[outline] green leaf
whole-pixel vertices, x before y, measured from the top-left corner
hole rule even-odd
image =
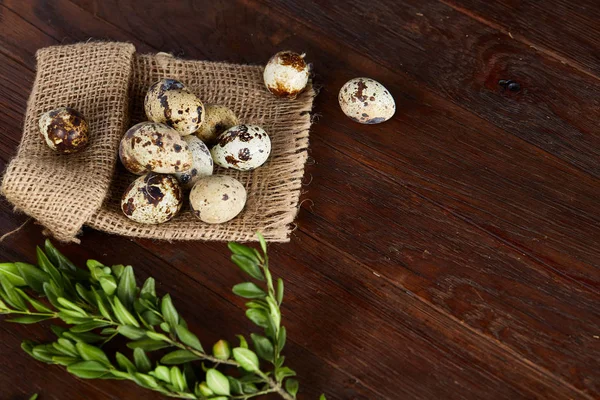
[[[152,299],[156,298],[155,284],[155,280],[151,277],[149,277],[145,282],[141,289],[140,293],[140,297],[146,300],[152,300]]]
[[[69,340],[64,338],[60,338],[56,341],[58,342],[53,343],[53,347],[66,355],[73,357],[80,357],[79,353],[76,348],[74,343]]]
[[[1,280],[0,283],[3,289],[2,293],[5,301],[18,310],[23,311],[27,311],[27,306],[24,300],[15,289],[15,288],[9,280]]]
[[[213,368],[208,370],[206,374],[206,381],[209,388],[216,394],[230,396],[230,386],[229,381],[226,376],[219,371]]]
[[[16,287],[14,289],[19,295],[33,306],[33,308],[39,312],[46,313],[53,313],[54,311],[46,306],[42,303],[34,299],[28,295],[20,289]]]
[[[61,336],[62,338],[63,333],[67,331],[67,328],[55,325],[51,325],[50,328],[55,335],[60,338]]]
[[[96,334],[91,332],[76,333],[67,331],[63,333],[64,337],[68,338],[77,342],[94,343],[100,342],[105,340],[105,337]]]
[[[242,335],[236,335],[240,342],[240,346],[238,347],[247,348],[248,348],[248,344],[244,336]]]
[[[70,330],[72,332],[79,333],[92,331],[92,330],[108,326],[110,325],[110,323],[102,321],[92,321],[78,325],[73,326]]]
[[[20,273],[17,267],[14,263],[0,263],[0,278],[2,277],[10,281],[13,286],[23,286],[27,285],[27,284],[20,274]]]
[[[124,272],[125,268],[125,266],[123,265],[113,265],[111,268],[112,273],[117,279],[121,279],[122,273]]]
[[[138,328],[141,327],[139,323],[135,318],[124,306],[121,302],[118,297],[114,297],[113,309],[115,315],[120,322],[125,325],[131,325]]]
[[[130,374],[137,371],[137,369],[133,363],[125,356],[121,353],[120,352],[116,352],[115,356],[117,363],[121,369],[125,370]]]
[[[233,349],[233,354],[234,358],[240,365],[243,369],[249,372],[256,372],[259,368],[259,363],[257,355],[249,349],[239,347]]]
[[[75,287],[76,291],[80,298],[89,304],[95,306],[97,306],[96,298],[95,297],[91,291],[87,290],[84,286],[79,283],[76,283]]]
[[[258,260],[254,260],[244,255],[235,254],[231,256],[231,260],[243,271],[255,279],[259,280],[264,281],[264,275],[258,263]]]
[[[253,383],[242,383],[242,389],[243,393],[248,394],[253,394],[258,392],[258,390],[255,384]]]
[[[258,308],[263,309],[267,311],[269,311],[269,305],[265,302],[267,301],[259,300],[252,300],[250,301],[245,303],[245,306],[248,308]]]
[[[271,297],[267,297],[266,299],[269,306],[270,312],[270,316],[276,328],[279,328],[281,320],[281,314],[278,306],[276,302]]]
[[[161,304],[161,311],[163,316],[170,326],[175,329],[179,323],[179,316],[172,302],[171,298],[169,294],[168,294],[163,297]]]
[[[259,240],[260,244],[262,250],[265,255],[267,254],[267,244],[263,236],[260,232],[257,232],[257,236]]]
[[[150,310],[146,310],[148,311],[144,311],[141,315],[141,318],[150,326],[154,326],[159,325],[163,322],[161,318],[154,312]]]
[[[199,384],[198,384],[195,390],[195,392],[196,396],[201,397],[209,397],[214,395],[214,392],[210,389],[206,383],[207,382],[203,382]]]
[[[53,356],[52,359],[53,363],[65,366],[68,366],[78,362],[81,361],[80,358],[71,357],[65,356]]]
[[[228,342],[224,340],[220,340],[214,344],[213,347],[212,352],[213,350],[213,354],[217,359],[224,360],[228,360],[231,356],[231,350],[230,346]]]
[[[130,339],[135,340],[141,339],[145,337],[147,332],[140,328],[135,327],[130,325],[122,325],[118,327],[117,331],[122,335]]]
[[[284,292],[284,283],[282,279],[280,278],[278,278],[277,283],[277,301],[279,305],[281,305],[283,300]]]
[[[54,356],[59,356],[62,354],[57,351],[50,345],[35,345],[31,350],[31,355],[36,359],[43,362],[49,363],[53,363],[52,358]]]
[[[112,296],[116,290],[117,286],[115,278],[112,276],[103,276],[98,279],[103,290],[108,296]]]
[[[67,369],[68,372],[77,376],[81,378],[88,379],[94,379],[99,378],[109,372],[109,370],[106,366],[99,362],[95,361],[82,361],[68,366]]]
[[[251,338],[253,342],[254,347],[258,356],[263,359],[267,361],[274,362],[274,351],[273,344],[266,337],[256,334],[252,333]]]
[[[151,339],[159,341],[170,342],[171,342],[170,338],[167,336],[161,333],[150,331],[146,331],[146,335]]]
[[[185,391],[187,388],[187,383],[185,379],[185,377],[181,371],[177,366],[173,366],[170,371],[170,379],[175,388],[179,391]]]
[[[240,255],[244,256],[257,263],[260,263],[260,260],[257,255],[254,249],[234,242],[229,242],[228,245],[229,250],[235,255]]]
[[[109,311],[109,309],[101,295],[92,288],[92,291],[96,300],[96,304],[102,316],[107,319],[112,321],[112,316]]]
[[[31,400],[37,400],[38,396],[37,392],[36,394],[34,394],[28,399]]]
[[[152,376],[144,374],[138,372],[134,374],[137,379],[141,382],[143,387],[146,387],[152,389],[159,387],[159,384]]]
[[[118,332],[118,330],[112,327],[108,327],[101,330],[100,334],[103,335],[112,335]]]
[[[321,394],[319,398],[319,400],[326,400],[326,398],[324,394]]]
[[[139,347],[134,349],[134,362],[136,367],[139,371],[144,373],[149,371],[152,368],[151,363],[148,357],[144,351],[140,348]]]
[[[197,336],[181,325],[176,325],[176,331],[177,335],[182,342],[196,350],[203,351],[203,348]]]
[[[167,343],[150,339],[141,339],[127,343],[127,347],[134,349],[139,348],[145,351],[149,352],[158,350],[166,348],[172,346],[168,343]]]
[[[230,389],[231,393],[235,395],[239,395],[243,394],[242,383],[237,379],[233,377],[229,376],[227,376],[230,385]]]
[[[54,307],[58,308],[61,306],[58,302],[58,293],[56,293],[54,288],[52,288],[54,287],[47,282],[43,284],[43,291],[46,296],[48,300]]]
[[[53,316],[33,315],[24,315],[22,316],[14,317],[5,321],[10,322],[24,324],[31,324],[54,318]]]
[[[160,328],[165,332],[170,332],[171,330],[171,329],[168,322],[165,321],[160,324]]]
[[[87,316],[87,312],[83,309],[72,302],[63,297],[60,297],[57,299],[59,304],[67,309],[75,312],[79,314],[84,317]]]
[[[124,306],[130,310],[132,309],[134,300],[136,293],[137,288],[134,274],[133,269],[130,265],[124,268],[124,269],[120,277],[117,289],[117,295],[120,300]]]
[[[35,346],[35,343],[29,340],[26,340],[21,343],[21,347],[23,351],[24,351],[31,356],[34,357],[33,353],[32,351]]]
[[[170,371],[168,367],[164,366],[160,365],[162,366],[157,366],[154,371],[150,372],[150,374],[151,374],[157,378],[165,382],[170,383]]]
[[[74,345],[83,359],[87,361],[97,361],[106,365],[110,366],[111,364],[109,360],[104,351],[99,348],[83,342],[79,342]]]
[[[55,248],[49,239],[46,239],[45,244],[45,249],[46,253],[53,264],[58,266],[58,268],[67,271],[77,271],[78,269],[74,264]]]
[[[293,376],[297,375],[295,374],[297,373],[288,367],[284,367],[277,369],[276,376],[276,378],[277,382],[281,382],[284,378]]]
[[[41,269],[50,275],[51,279],[60,287],[64,287],[63,278],[57,268],[53,265],[38,245],[36,248],[37,262]]]
[[[264,310],[260,309],[247,309],[246,312],[246,316],[254,323],[258,326],[264,328],[268,328],[270,325],[269,317],[268,313]]]
[[[251,282],[245,282],[235,285],[233,288],[233,293],[241,297],[254,299],[257,298],[263,299],[266,295],[266,294],[260,287],[255,284]]]
[[[199,360],[200,358],[187,350],[176,350],[167,354],[161,358],[160,363],[167,365],[173,365],[182,364],[187,362]]]
[[[281,352],[285,346],[287,337],[286,328],[283,326],[282,326],[279,331],[278,340],[278,351]]]
[[[45,272],[35,266],[30,264],[17,262],[15,265],[17,268],[21,277],[24,279],[28,286],[38,293],[44,293],[44,289],[43,287],[45,283],[50,281],[50,276]]]
[[[287,392],[295,398],[298,392],[299,388],[299,384],[297,380],[293,379],[287,379],[285,383],[285,387]]]

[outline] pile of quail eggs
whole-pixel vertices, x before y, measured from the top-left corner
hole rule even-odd
[[[121,209],[127,218],[142,224],[157,224],[171,220],[181,209],[186,191],[192,213],[201,221],[212,224],[224,223],[236,217],[244,208],[247,196],[244,186],[231,176],[213,176],[214,164],[226,169],[248,171],[258,168],[266,162],[271,152],[271,143],[268,133],[259,126],[241,123],[235,113],[225,105],[205,104],[183,83],[174,79],[163,79],[150,86],[144,99],[144,110],[148,120],[132,126],[124,135],[119,145],[119,158],[125,169],[141,177],[133,181],[122,196]],[[395,100],[383,85],[369,78],[354,78],[343,85],[338,96],[341,109],[352,120],[366,124],[381,123],[391,118],[395,111]],[[83,116],[72,108],[62,107],[43,114],[39,120],[40,132],[46,144],[56,152],[66,154],[82,151],[89,143],[89,127]],[[305,55],[283,50],[271,57],[264,70],[263,77],[266,88],[275,96],[292,100],[304,90],[309,80],[310,68],[304,59]]]

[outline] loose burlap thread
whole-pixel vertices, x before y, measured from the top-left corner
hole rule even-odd
[[[38,51],[36,80],[28,103],[22,140],[16,155],[7,167],[2,184],[2,192],[15,208],[33,217],[59,240],[66,242],[78,241],[77,236],[84,224],[102,231],[132,237],[172,240],[254,240],[258,230],[270,241],[288,242],[292,224],[296,215],[307,153],[311,110],[315,93],[311,85],[294,101],[277,99],[264,88],[262,77],[263,67],[177,59],[168,54],[144,55],[137,54],[133,45],[125,43],[86,43],[45,48]],[[126,188],[137,177],[127,172],[117,161],[119,141],[128,127],[145,119],[142,100],[149,85],[166,76],[183,82],[205,102],[226,105],[236,112],[242,122],[260,125],[269,133],[272,143],[272,152],[266,164],[256,170],[245,172],[216,168],[214,173],[232,176],[244,185],[248,194],[246,206],[240,215],[227,223],[214,225],[203,223],[193,216],[186,202],[180,213],[171,221],[157,225],[142,225],[127,219],[120,210],[120,199]],[[61,106],[69,106],[81,111],[90,124],[91,138],[89,146],[82,152],[69,155],[55,154],[41,139],[37,123],[42,113]]]

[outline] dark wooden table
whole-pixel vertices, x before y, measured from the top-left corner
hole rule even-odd
[[[0,5],[0,155],[3,168],[19,144],[26,102],[34,80],[35,50],[45,46],[96,39],[130,41],[142,52],[168,51],[185,58],[263,64],[276,50],[289,49],[306,52],[322,88],[317,100],[302,204],[290,243],[271,246],[273,270],[288,283],[283,316],[290,340],[286,353],[302,384],[301,398],[314,399],[323,391],[332,399],[591,399],[600,397],[600,211],[600,3],[596,0],[429,0],[321,2],[253,0],[247,1],[163,1],[143,2],[107,0],[1,0]],[[253,329],[243,315],[243,303],[230,290],[243,276],[229,261],[225,243],[165,243],[112,236],[87,229],[81,244],[60,247],[78,262],[94,257],[109,263],[133,264],[141,277],[154,275],[162,292],[169,292],[192,327],[206,343]],[[58,367],[41,364],[28,357],[19,347],[22,338],[49,340],[45,327],[0,323],[0,399],[24,399],[36,391],[45,399],[156,399],[160,397],[124,382],[77,380]],[[337,92],[346,79],[368,76],[382,82],[395,97],[398,109],[392,121],[367,127],[346,119],[337,105]],[[43,241],[40,227],[30,222],[22,231],[0,243],[0,259],[34,261],[34,248]],[[27,220],[2,199],[0,217],[2,232],[14,229]],[[519,83],[514,92],[498,84],[501,79]]]

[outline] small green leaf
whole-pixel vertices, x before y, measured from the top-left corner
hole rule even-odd
[[[228,360],[231,356],[231,350],[230,346],[228,342],[224,340],[220,340],[214,344],[213,347],[213,354],[217,359],[224,360]]]
[[[181,371],[177,366],[173,366],[170,371],[170,379],[175,388],[179,391],[185,391],[187,388],[187,383],[185,379],[185,377]]]
[[[110,323],[102,321],[91,321],[89,322],[74,326],[70,329],[73,332],[78,333],[91,331],[100,328],[105,327],[110,325]]]
[[[129,373],[114,369],[111,369],[110,372],[114,378],[109,378],[112,379],[123,379],[128,380],[132,379],[132,375]],[[105,378],[110,379],[106,377],[105,377],[103,379]]]
[[[274,358],[274,351],[273,344],[266,337],[256,334],[252,333],[251,338],[253,342],[254,347],[258,356],[263,359],[267,361],[273,362]]]
[[[279,352],[281,352],[285,346],[287,336],[286,329],[283,325],[282,327],[280,327],[278,338],[278,348]]]
[[[15,286],[26,286],[27,284],[20,274],[20,273],[17,267],[14,263],[0,263],[0,277],[3,277],[7,279]]]
[[[58,268],[63,270],[70,271],[77,271],[78,269],[74,264],[55,248],[49,239],[46,239],[45,244],[45,249],[46,253],[53,264],[58,266]]]
[[[67,331],[63,333],[64,337],[68,338],[77,342],[94,343],[100,342],[105,340],[106,338],[100,335],[90,332],[76,333]]]
[[[195,393],[198,397],[209,397],[214,395],[214,393],[208,386],[206,382],[201,382],[203,383],[198,384],[196,388]]]
[[[171,342],[170,338],[164,334],[151,331],[146,331],[146,335],[151,339],[159,341],[170,342]]]
[[[299,388],[299,384],[297,380],[293,379],[287,379],[285,383],[285,387],[287,392],[295,398],[298,392]]]
[[[144,373],[149,371],[152,368],[151,363],[148,357],[144,351],[140,348],[139,347],[134,349],[134,362],[136,367],[139,371]]]
[[[53,363],[52,358],[54,356],[59,356],[62,354],[57,351],[50,345],[35,345],[31,350],[31,355],[36,359],[43,362],[49,363]]]
[[[176,350],[167,354],[161,358],[160,363],[167,365],[173,365],[182,364],[187,362],[199,360],[200,358],[187,350]]]
[[[149,339],[142,339],[134,341],[127,343],[127,347],[134,349],[139,348],[145,351],[149,352],[171,347],[171,345],[162,341],[158,341],[154,340],[147,338]]]
[[[135,318],[123,305],[118,297],[114,297],[113,300],[114,302],[112,307],[116,317],[122,324],[127,325],[131,325],[138,328],[141,327],[139,323]]]
[[[57,299],[59,304],[67,309],[75,312],[79,314],[84,317],[87,316],[87,312],[83,309],[72,302],[63,297],[60,297]]]
[[[130,374],[137,371],[137,369],[133,363],[125,356],[121,353],[120,352],[116,352],[115,356],[117,363],[121,369],[125,370]]]
[[[109,311],[108,307],[105,302],[101,295],[92,288],[92,291],[96,300],[96,304],[102,316],[107,319],[112,321],[112,316]]]
[[[267,254],[267,244],[263,236],[260,232],[257,232],[257,236],[259,240],[260,244],[262,250],[265,255]]]
[[[240,365],[243,369],[249,372],[256,372],[259,368],[259,363],[257,355],[249,349],[239,347],[233,349],[233,354],[234,358]]]
[[[9,280],[0,280],[0,283],[2,287],[2,292],[4,300],[8,303],[13,307],[21,311],[27,311],[27,306],[23,298],[19,294],[16,289]]]
[[[230,386],[229,381],[226,376],[219,371],[213,368],[208,370],[206,374],[206,381],[209,388],[216,394],[230,396]]]
[[[50,276],[45,272],[35,266],[30,264],[17,262],[15,265],[19,271],[20,276],[24,279],[28,286],[38,293],[44,293],[44,289],[43,287],[45,283],[50,281]]]
[[[253,394],[258,392],[258,389],[254,383],[242,383],[242,389],[243,393],[248,394]]]
[[[130,310],[132,309],[134,300],[136,293],[137,289],[136,282],[132,266],[128,266],[124,268],[124,269],[120,277],[117,289],[117,295],[120,300],[125,307]]]
[[[125,268],[125,266],[123,265],[113,265],[111,268],[112,273],[117,279],[121,279],[122,273],[124,272]]]
[[[165,382],[170,383],[170,371],[168,367],[164,366],[160,365],[162,366],[157,366],[154,371],[149,373],[151,374],[157,378]]]
[[[49,274],[52,280],[60,287],[64,287],[63,278],[57,268],[53,265],[39,246],[36,248],[37,260],[38,264],[42,270]]]
[[[264,328],[268,328],[270,325],[269,317],[268,313],[264,310],[260,309],[247,309],[246,312],[246,316],[254,323],[258,326]]]
[[[95,361],[82,361],[68,366],[67,369],[68,372],[77,376],[81,378],[88,379],[94,379],[99,378],[109,372],[109,370],[106,366],[99,362]]]
[[[155,284],[155,280],[151,277],[149,277],[145,282],[141,289],[140,293],[140,297],[146,300],[152,300],[152,299],[156,298]]]
[[[266,294],[260,287],[255,284],[251,282],[246,282],[235,285],[233,288],[233,293],[241,297],[253,299],[259,298],[260,299],[265,298]]]
[[[277,283],[277,301],[279,305],[281,305],[283,300],[284,292],[284,283],[282,279],[280,278],[278,278]]]
[[[134,374],[137,379],[138,377],[138,382],[141,382],[142,386],[147,388],[154,389],[158,387],[159,387],[159,383],[151,376],[137,372]]]
[[[176,331],[177,335],[182,342],[196,350],[203,351],[203,348],[197,336],[181,325],[176,325]]]
[[[169,323],[165,321],[166,322],[163,322],[159,325],[161,329],[165,332],[170,332],[171,330]]]
[[[294,376],[296,375],[295,371],[292,370],[288,367],[284,367],[277,369],[276,376],[276,378],[277,382],[281,382],[284,378]]]
[[[31,324],[54,318],[53,316],[33,315],[23,315],[25,316],[20,316],[5,320],[8,322],[18,323],[23,324]]]
[[[30,296],[28,295],[20,289],[16,287],[14,289],[19,295],[33,306],[38,312],[50,313],[54,311],[47,307],[42,303],[34,299]]]
[[[258,260],[254,260],[244,255],[235,254],[231,256],[231,260],[243,271],[255,279],[262,281],[264,281],[264,275],[258,263]]]
[[[37,392],[36,394],[34,394],[28,399],[31,400],[37,400],[38,396]]]
[[[80,357],[79,353],[74,343],[69,340],[64,338],[59,338],[53,345],[55,348],[63,353],[72,357]]]
[[[240,342],[240,346],[238,347],[247,348],[248,348],[248,344],[244,336],[242,335],[236,335]]]
[[[52,359],[53,362],[60,365],[67,366],[78,362],[82,360],[79,358],[64,356],[53,356]]]
[[[141,315],[141,318],[150,326],[154,326],[159,325],[163,322],[161,318],[154,312],[150,310],[146,310],[148,311],[144,311]]]
[[[269,306],[270,312],[270,316],[276,328],[279,328],[281,319],[281,314],[278,306],[276,302],[271,297],[267,297],[266,299]]]
[[[244,256],[257,263],[260,263],[260,259],[258,258],[257,254],[254,249],[234,242],[229,242],[228,245],[229,250],[235,255],[240,255]]]
[[[95,306],[97,305],[95,296],[94,296],[92,292],[88,290],[82,285],[80,283],[76,283],[75,287],[76,291],[80,298],[89,304]]]
[[[163,297],[161,304],[161,312],[165,319],[172,328],[175,329],[179,323],[179,316],[172,302],[171,298],[169,294],[168,294]]]
[[[324,394],[321,394],[319,398],[319,400],[326,400],[326,398]]]
[[[145,337],[147,332],[140,328],[135,327],[130,325],[120,325],[117,330],[120,334],[130,339],[135,340],[141,339]]]
[[[230,389],[231,393],[235,395],[239,395],[243,394],[242,383],[237,379],[233,377],[229,376],[227,376],[230,385]]]
[[[113,295],[117,288],[116,279],[112,276],[103,276],[98,279],[103,290],[106,294],[106,295],[111,296]]]
[[[50,328],[55,335],[60,338],[61,336],[62,338],[63,333],[67,331],[67,328],[55,325],[51,325]]]
[[[61,306],[58,302],[58,295],[50,284],[46,282],[46,283],[43,284],[43,291],[46,296],[48,300],[54,307],[58,308]]]
[[[99,348],[83,342],[78,342],[75,346],[77,350],[83,359],[87,361],[97,361],[106,365],[110,366],[111,364],[108,358],[104,352]]]

